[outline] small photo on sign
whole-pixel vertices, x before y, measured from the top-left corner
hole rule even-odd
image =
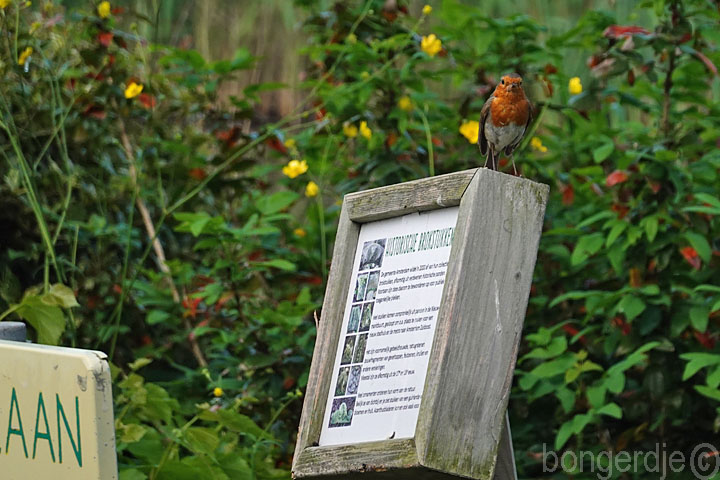
[[[346,337],[344,344],[343,351],[341,358],[341,365],[348,364],[352,362],[353,353],[356,339],[356,335],[352,335]]]
[[[380,275],[380,271],[376,271],[374,272],[370,272],[368,280],[366,289],[365,300],[368,301],[375,300],[376,294],[378,288]]]
[[[363,246],[359,270],[362,271],[381,267],[385,250],[386,239],[380,239],[372,241],[365,242]]]
[[[334,396],[341,396],[345,395],[348,384],[349,377],[350,371],[350,367],[342,367],[339,372]]]
[[[364,304],[364,307],[361,316],[360,326],[359,331],[364,332],[370,329],[373,308],[374,302]]]
[[[348,324],[347,333],[353,333],[357,332],[360,322],[362,306],[361,303],[357,305],[353,305],[351,309],[349,322]]]
[[[368,279],[368,274],[363,274],[358,276],[356,283],[353,301],[363,301],[365,293]]]
[[[351,367],[351,369],[346,393],[349,395],[353,395],[357,393],[358,388],[360,380],[360,376],[362,368],[360,365]]]
[[[367,341],[368,334],[358,335],[357,343],[353,357],[353,363],[360,363],[364,361],[365,349],[366,349]]]
[[[356,398],[354,397],[347,398],[342,398],[334,399],[332,405],[329,426],[330,428],[337,427],[349,426],[352,421],[354,407]]]

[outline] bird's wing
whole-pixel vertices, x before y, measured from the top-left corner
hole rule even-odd
[[[531,104],[528,100],[528,118],[524,127],[521,134],[510,144],[506,147],[504,151],[505,155],[511,155],[516,148],[518,147],[525,135],[533,119],[533,109]]]
[[[479,131],[478,140],[480,151],[483,156],[487,155],[488,149],[488,144],[487,139],[485,135],[485,124],[490,114],[490,107],[495,97],[492,94],[488,99],[483,106],[481,110],[481,114],[479,124]]]

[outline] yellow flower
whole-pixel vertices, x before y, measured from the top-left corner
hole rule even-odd
[[[25,7],[30,7],[32,4],[32,2],[28,0],[28,1],[25,2]]]
[[[422,10],[423,15],[429,15],[432,11],[433,10],[431,6],[429,5],[425,5]]]
[[[367,126],[367,122],[363,120],[360,124],[359,131],[361,136],[362,136],[368,140],[370,140],[372,136],[372,130]]]
[[[464,121],[460,127],[459,131],[470,143],[475,144],[478,142],[479,132],[479,121]]]
[[[360,75],[361,79],[365,80],[369,78],[370,76],[370,74],[366,71],[362,71]]]
[[[143,85],[142,84],[138,84],[134,82],[129,83],[126,88],[124,93],[126,99],[130,99],[135,97],[141,93],[143,89]]]
[[[353,32],[346,37],[346,39],[349,44],[353,44],[357,43],[357,38],[355,34]]]
[[[33,22],[30,27],[29,32],[31,35],[37,31],[42,25],[40,22]]]
[[[535,136],[533,136],[530,143],[534,149],[544,153],[548,151],[547,147],[543,145],[542,141],[539,137]]]
[[[111,6],[109,1],[102,1],[98,6],[97,8],[97,12],[100,18],[106,18],[110,16],[111,10]]]
[[[308,197],[315,197],[319,192],[319,187],[314,181],[310,181],[307,185],[305,191],[305,195]]]
[[[296,142],[294,139],[290,138],[284,142],[284,144],[286,147],[291,149],[295,147],[296,146]]]
[[[11,0],[0,0],[0,8],[4,9],[5,8],[11,3]]]
[[[408,112],[412,110],[413,108],[413,104],[411,99],[407,96],[403,96],[398,100],[397,104],[400,109]]]
[[[569,80],[569,91],[571,95],[577,95],[581,93],[582,93],[583,89],[581,81],[579,77],[574,77]]]
[[[296,236],[302,238],[306,236],[307,234],[305,230],[301,228],[295,228],[293,232]]]
[[[442,44],[441,39],[437,38],[435,34],[431,34],[428,36],[423,36],[421,42],[421,49],[427,54],[432,57],[433,57],[442,50]]]
[[[31,47],[26,47],[22,53],[20,55],[18,59],[18,64],[22,66],[32,54],[33,52],[33,48]]]
[[[282,173],[288,177],[293,179],[304,173],[308,170],[308,166],[305,160],[300,161],[296,159],[290,161],[287,165],[282,168]]]
[[[223,389],[219,387],[215,387],[213,391],[213,395],[216,397],[221,397],[224,393]],[[103,2],[106,3],[108,2]]]
[[[354,125],[350,123],[346,122],[343,125],[343,132],[346,136],[350,138],[354,138],[357,136],[358,132],[358,128]]]

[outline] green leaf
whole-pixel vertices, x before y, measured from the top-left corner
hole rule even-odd
[[[128,364],[128,366],[132,371],[136,371],[152,363],[153,359],[145,357],[140,357],[142,358],[139,358],[135,361]]]
[[[696,233],[691,232],[687,232],[685,236],[690,243],[692,247],[696,250],[698,254],[705,263],[709,262],[712,254],[712,251],[710,245],[705,237]]]
[[[36,295],[26,295],[23,299],[20,306],[16,311],[19,316],[24,319],[36,330],[38,337],[38,343],[56,345],[65,329],[65,321],[62,311],[59,307],[48,305],[44,302]]]
[[[610,142],[611,143],[606,143],[599,147],[593,150],[593,158],[595,163],[599,163],[603,161],[609,157],[614,150],[614,144]]]
[[[146,322],[150,325],[154,325],[160,323],[162,323],[170,317],[170,314],[164,311],[160,310],[151,310],[146,317]]]
[[[689,353],[681,354],[680,358],[689,362],[686,366],[683,375],[682,380],[685,381],[693,376],[701,369],[713,365],[720,365],[720,355],[701,352],[696,353]]]
[[[658,230],[658,217],[653,215],[644,219],[644,224],[646,237],[649,242],[653,242],[657,234]]]
[[[716,401],[720,402],[720,389],[707,387],[709,386],[699,385],[701,386],[695,386],[695,389],[701,394]]]
[[[200,427],[190,427],[185,432],[184,437],[192,451],[198,453],[203,453],[211,456],[218,446],[220,442],[217,434],[212,429]]]
[[[639,315],[645,310],[646,306],[645,302],[641,299],[631,294],[625,294],[618,304],[618,310],[620,313],[624,313],[629,323],[630,322]]]
[[[591,256],[598,252],[603,247],[604,239],[601,233],[596,233],[581,237],[571,255],[571,265],[576,266],[586,261]]]
[[[569,413],[572,410],[575,403],[575,393],[571,390],[564,386],[557,389],[555,396],[558,398],[565,413]]]
[[[262,214],[267,215],[276,213],[286,208],[294,202],[299,196],[297,193],[290,191],[280,191],[273,194],[259,198],[255,204]]]
[[[119,472],[119,480],[147,480],[147,475],[140,471],[134,468],[128,469],[121,469]]]
[[[255,263],[256,265],[272,267],[287,271],[295,271],[297,267],[294,263],[288,261],[283,259],[275,259],[267,261]]]
[[[560,303],[566,300],[573,300],[585,298],[598,294],[602,294],[603,292],[599,290],[583,290],[581,291],[574,291],[568,292],[557,297],[550,303],[549,308],[551,308]]]
[[[555,450],[560,450],[571,436],[573,432],[573,420],[569,420],[564,423],[563,424],[558,431],[555,441]]]
[[[704,333],[707,329],[709,320],[709,316],[710,312],[708,307],[699,306],[697,307],[692,307],[690,310],[690,318],[691,324],[695,330]]]
[[[609,403],[598,410],[596,414],[610,416],[617,419],[622,419],[622,410],[617,404],[613,403]]]
[[[623,221],[619,221],[614,224],[609,233],[606,239],[605,243],[606,247],[610,247],[628,226],[628,223]]]
[[[238,433],[249,434],[257,438],[263,438],[272,439],[272,436],[259,427],[250,417],[228,410],[219,410],[217,413],[217,417],[220,423],[231,430]]]
[[[80,306],[77,302],[73,291],[68,287],[60,283],[56,283],[51,286],[48,292],[41,297],[44,303],[53,306],[58,306],[64,308],[70,308]]]
[[[540,378],[548,378],[563,374],[573,366],[576,361],[574,355],[568,354],[553,360],[542,363],[533,369],[530,374]]]
[[[609,375],[605,381],[605,385],[609,391],[615,394],[618,394],[623,391],[625,384],[625,375],[622,373],[614,373]]]
[[[595,408],[599,407],[604,404],[607,389],[606,384],[601,384],[599,385],[587,387],[586,391],[586,395],[591,406]]]
[[[124,424],[119,429],[121,433],[120,437],[120,441],[124,443],[134,443],[140,441],[146,433],[148,429],[142,425],[136,424]]]

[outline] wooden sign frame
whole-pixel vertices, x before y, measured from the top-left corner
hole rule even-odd
[[[414,479],[452,478],[459,476],[488,480],[493,478],[506,424],[506,411],[549,189],[546,185],[482,168],[470,170],[349,194],[344,198],[300,425],[293,464],[293,478],[367,478],[379,476]],[[386,440],[337,446],[318,446],[344,315],[361,224],[408,214],[458,206],[459,211],[414,438]],[[505,436],[505,450],[510,439]]]

